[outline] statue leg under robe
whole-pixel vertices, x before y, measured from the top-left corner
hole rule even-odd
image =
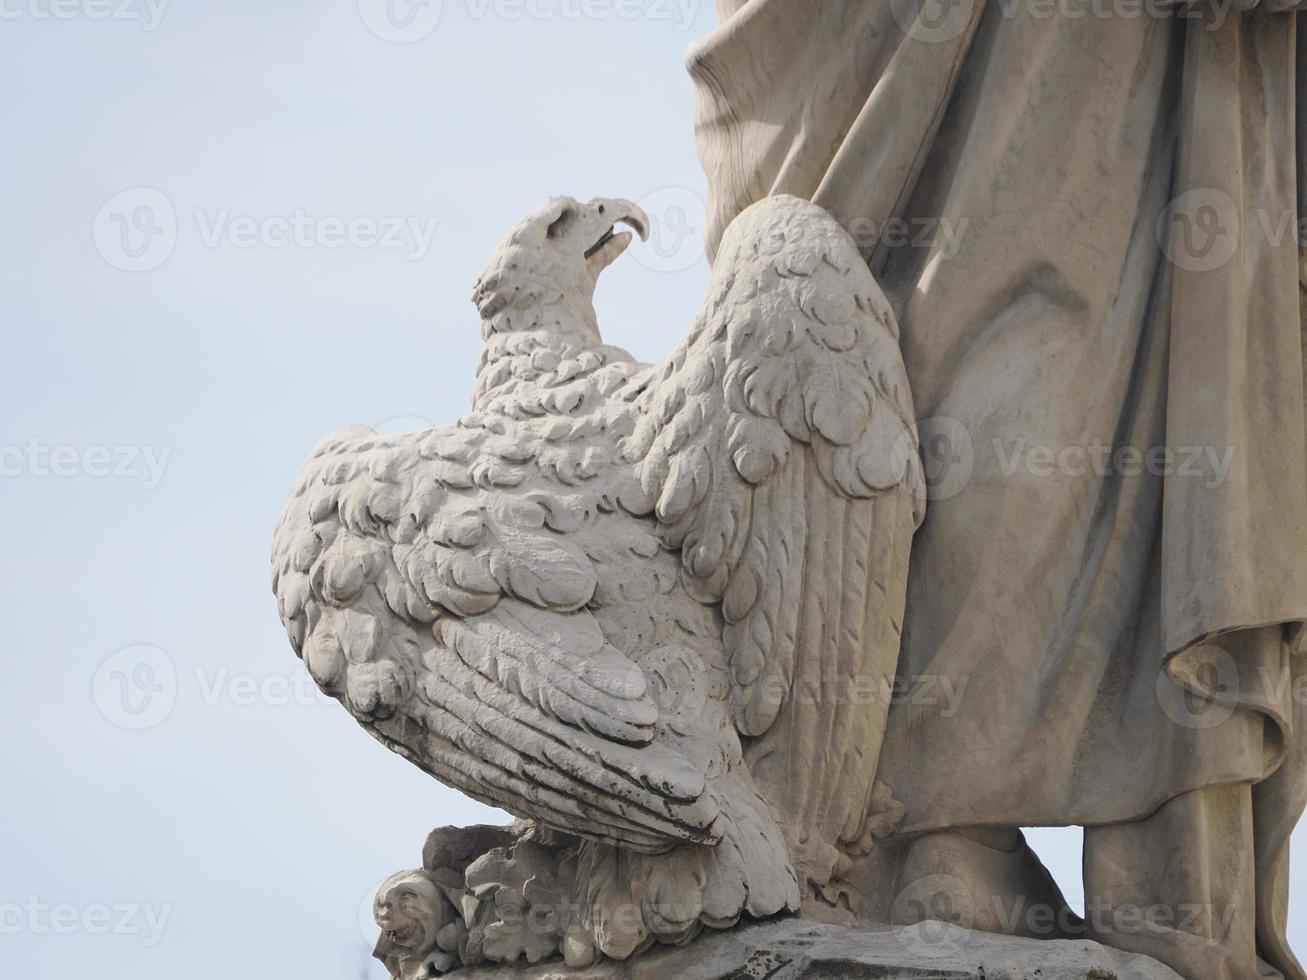
[[[1307,802],[1307,748],[1302,735],[1307,713],[1299,698],[1288,698],[1294,714],[1277,770],[1265,781],[1212,786],[1172,798],[1153,814],[1139,821],[1087,828],[1085,834],[1086,937],[1125,950],[1142,953],[1163,961],[1187,977],[1220,977],[1224,980],[1265,980],[1267,976],[1307,980],[1286,941],[1289,837]],[[1277,646],[1284,652],[1281,685],[1292,691],[1305,670],[1301,658],[1289,654],[1280,627],[1245,632],[1224,642],[1235,654],[1254,654],[1266,663],[1274,662]]]
[[[896,925],[913,925],[926,920],[943,921],[969,929],[1040,939],[1067,939],[1080,937],[1080,919],[1067,904],[1059,887],[1018,828],[973,828],[943,830],[922,835],[906,847],[891,904],[884,918]]]

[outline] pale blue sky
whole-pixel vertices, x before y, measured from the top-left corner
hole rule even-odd
[[[272,525],[301,460],[320,435],[343,424],[452,420],[465,410],[480,343],[470,284],[501,233],[552,193],[646,200],[661,234],[608,271],[597,303],[607,339],[653,359],[678,341],[699,301],[708,270],[696,250],[703,181],[691,140],[692,92],[681,63],[685,46],[712,26],[712,0],[445,0],[438,23],[420,7],[402,45],[377,36],[406,30],[370,0],[175,0],[0,0],[0,291],[7,369],[0,395],[8,675],[0,691],[10,801],[0,818],[0,974],[27,977],[358,980],[369,975],[363,907],[381,876],[416,863],[428,829],[496,816],[431,780],[365,736],[341,709],[312,697],[276,618],[266,559]],[[1036,842],[1074,896],[1079,894],[1077,833],[1041,832]],[[151,702],[122,698],[121,667]]]

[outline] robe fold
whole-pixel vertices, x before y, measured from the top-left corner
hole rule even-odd
[[[933,498],[913,551],[897,696],[888,723],[880,776],[906,808],[905,833],[963,826],[1101,825],[1142,819],[1175,797],[1207,787],[1269,780],[1290,753],[1295,678],[1307,614],[1307,459],[1299,273],[1299,188],[1307,185],[1304,131],[1295,108],[1304,86],[1297,14],[1176,9],[1164,16],[1040,16],[1037,5],[978,0],[919,8],[910,0],[721,0],[723,23],[689,53],[697,91],[696,139],[710,183],[709,249],[740,210],[771,193],[792,193],[826,206],[853,234],[898,313]],[[1305,780],[1293,773],[1292,788],[1261,795],[1259,822],[1279,836],[1258,846],[1282,854]],[[1279,625],[1285,644],[1241,644],[1240,632]]]

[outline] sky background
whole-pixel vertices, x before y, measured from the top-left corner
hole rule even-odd
[[[680,340],[708,277],[699,239],[704,183],[691,138],[692,89],[682,66],[684,47],[713,26],[711,0],[453,0],[387,12],[384,0],[177,0],[0,0],[0,313],[7,366],[0,395],[6,646],[0,707],[10,799],[0,811],[0,974],[17,977],[364,980],[384,973],[370,962],[370,895],[384,875],[415,864],[431,827],[503,819],[438,784],[364,735],[342,709],[318,695],[290,649],[275,612],[267,557],[273,524],[299,466],[320,435],[354,421],[396,431],[449,421],[466,411],[480,342],[471,282],[504,231],[552,194],[622,196],[644,203],[656,222],[654,241],[633,249],[604,275],[597,304],[607,340],[654,360]],[[1079,900],[1079,832],[1065,829],[1032,837],[1073,901]]]

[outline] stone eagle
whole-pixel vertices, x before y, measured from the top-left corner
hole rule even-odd
[[[446,428],[394,436],[355,426],[327,436],[304,465],[275,532],[273,586],[290,640],[317,683],[383,743],[441,781],[520,818],[514,836],[556,850],[573,903],[556,924],[558,945],[528,952],[533,959],[560,948],[572,965],[628,956],[652,942],[681,943],[701,929],[798,910],[803,900],[838,894],[841,874],[875,828],[876,765],[898,650],[910,541],[925,509],[913,409],[891,309],[848,234],[820,207],[783,195],[756,204],[731,224],[717,256],[706,301],[684,342],[659,365],[647,366],[602,341],[592,300],[598,276],[633,240],[619,223],[647,236],[648,218],[628,201],[556,198],[510,231],[475,286],[485,343],[470,414]],[[467,947],[484,892],[441,877],[450,905],[442,963],[476,960]],[[618,908],[635,908],[634,921],[616,924]]]

